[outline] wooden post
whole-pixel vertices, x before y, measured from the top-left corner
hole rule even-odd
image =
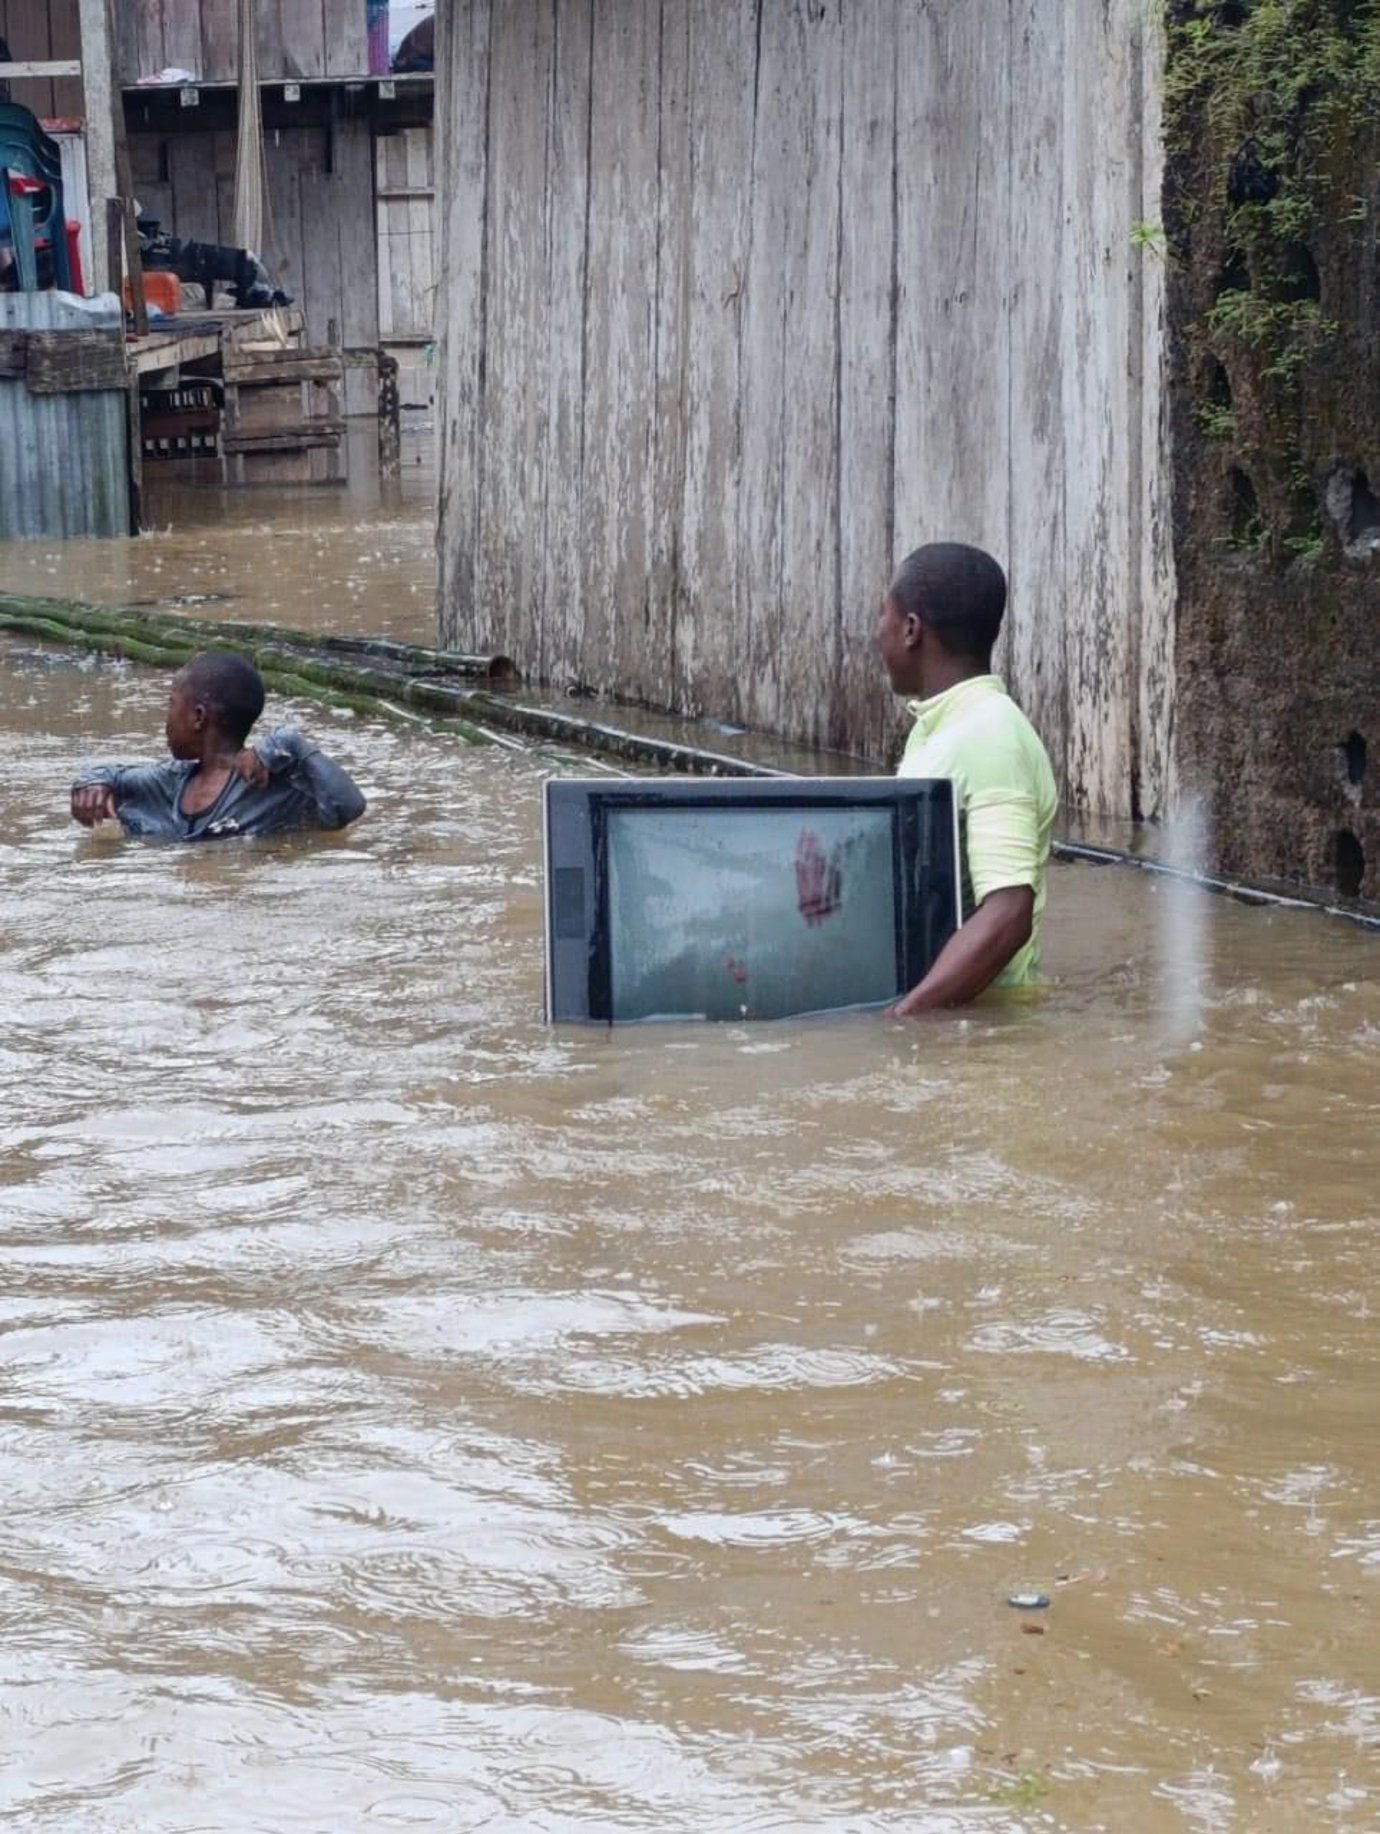
[[[389,353],[380,350],[378,357],[378,444],[380,477],[386,480],[399,478],[401,469],[400,440],[400,409],[397,359]]]
[[[119,271],[110,267],[107,243],[103,233],[106,201],[117,194],[115,147],[116,110],[123,122],[123,100],[113,62],[113,36],[110,0],[78,0],[85,124],[85,141],[90,207],[92,272],[87,281],[95,293],[119,289]]]
[[[130,281],[132,322],[135,336],[142,337],[148,334],[148,322],[141,255],[139,245],[135,203],[124,142],[121,134],[118,153],[124,228],[125,269]]]

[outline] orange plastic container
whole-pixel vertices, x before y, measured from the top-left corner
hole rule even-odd
[[[174,316],[179,311],[181,294],[181,282],[176,274],[161,270],[146,271],[143,277],[146,306]],[[124,305],[127,312],[132,310],[132,295],[129,281],[126,277],[123,288]]]

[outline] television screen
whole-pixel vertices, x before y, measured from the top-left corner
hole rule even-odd
[[[547,1017],[611,1021],[767,1019],[887,1004],[920,980],[959,921],[958,840],[952,786],[945,780],[774,777],[757,779],[554,779],[546,785]]]
[[[612,1017],[615,1021],[660,1018],[731,1019],[884,1003],[894,996],[899,981],[892,811],[845,807],[795,811],[740,811],[706,808],[613,811],[607,820],[608,914]]]

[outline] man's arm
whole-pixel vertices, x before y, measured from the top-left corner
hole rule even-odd
[[[965,854],[976,909],[952,936],[923,980],[891,1010],[898,1017],[912,1017],[934,1009],[963,1005],[983,992],[1029,942],[1033,929],[1035,898],[1045,855],[1034,797],[1023,789],[1002,787],[971,793],[965,805]]]
[[[284,778],[311,803],[319,826],[328,829],[344,828],[365,812],[366,800],[348,774],[293,728],[280,727],[240,753],[235,768],[251,783]],[[261,764],[264,774],[262,781],[248,760]]]
[[[984,991],[1031,938],[1035,893],[1029,885],[1003,887],[990,893],[969,919],[952,935],[925,978],[890,1010],[895,1017],[911,1018],[936,1009],[966,1004]]]

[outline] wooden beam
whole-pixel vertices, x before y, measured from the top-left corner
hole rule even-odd
[[[112,272],[107,237],[102,234],[108,200],[117,195],[115,147],[115,110],[123,114],[123,101],[113,81],[113,30],[110,0],[79,0],[80,40],[82,55],[75,72],[82,77],[86,126],[85,143],[91,223],[90,251],[93,271],[87,282],[96,294],[119,289],[120,277],[118,267]]]
[[[141,376],[178,368],[185,364],[217,354],[222,345],[218,331],[160,335],[156,334],[154,339],[143,345],[136,343],[130,347],[130,359],[135,372]]]
[[[222,450],[227,453],[274,451],[297,451],[320,447],[338,448],[345,430],[343,420],[319,420],[250,433],[222,431]]]
[[[225,363],[225,379],[243,386],[264,383],[273,384],[303,381],[327,382],[341,381],[345,368],[338,353],[327,356],[302,358],[290,363],[273,361],[261,362],[239,360]],[[294,358],[297,352],[288,352]]]
[[[119,329],[28,331],[26,378],[28,390],[34,394],[63,394],[96,390],[125,390],[128,384],[123,332]]]
[[[40,61],[0,62],[0,81],[15,79],[34,79],[80,77],[84,71],[80,60],[47,60]]]

